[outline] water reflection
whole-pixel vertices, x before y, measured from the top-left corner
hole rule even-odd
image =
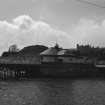
[[[45,102],[44,101],[45,105],[71,105],[72,103],[72,89],[73,91],[72,86],[72,81],[70,80],[62,80],[59,79],[55,80],[49,80],[48,82],[48,79],[45,85],[47,85],[43,87],[43,86],[40,88],[43,93],[44,91],[44,95],[48,96],[47,97],[46,101]]]
[[[58,79],[36,79],[38,80],[24,81],[14,81],[0,82],[0,104],[3,105],[104,105],[105,101],[105,81],[101,79],[102,80],[96,79],[89,80],[89,79],[82,80],[78,80]]]
[[[79,81],[75,81],[73,84],[73,98],[75,103],[76,101],[76,105],[104,105],[105,99],[105,81],[103,80],[83,80],[81,81],[80,79]]]

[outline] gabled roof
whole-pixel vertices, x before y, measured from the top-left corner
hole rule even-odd
[[[76,55],[72,53],[72,50],[70,51],[66,49],[62,49],[64,50],[60,50],[58,53],[58,55],[68,55],[71,56],[69,55],[74,56]]]
[[[52,47],[46,50],[39,54],[42,55],[57,55],[58,51],[58,50]]]
[[[66,54],[66,50],[63,50],[59,51],[57,55],[65,55]]]

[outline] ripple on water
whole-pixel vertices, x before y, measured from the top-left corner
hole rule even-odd
[[[37,80],[27,81],[15,81],[0,82],[0,105],[104,105],[105,101],[105,81],[103,80],[76,80],[58,79],[35,79]]]

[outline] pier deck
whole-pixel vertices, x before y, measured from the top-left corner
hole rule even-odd
[[[77,64],[57,63],[51,64],[49,63],[45,64],[41,63],[39,58],[28,57],[30,58],[26,59],[25,57],[21,58],[16,57],[10,58],[6,57],[4,58],[0,58],[0,79],[7,78],[12,76],[14,78],[24,78],[22,77],[28,78],[43,77],[43,75],[47,75],[52,76],[50,75],[54,76],[55,75],[56,77],[60,77],[64,75],[65,76],[105,76],[105,67],[97,67],[96,65],[96,67],[92,65],[88,65],[82,64],[84,65]]]

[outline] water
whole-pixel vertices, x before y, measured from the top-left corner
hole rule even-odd
[[[36,80],[18,81],[0,81],[0,105],[104,105],[105,103],[105,80],[103,79],[65,79],[36,79]]]

